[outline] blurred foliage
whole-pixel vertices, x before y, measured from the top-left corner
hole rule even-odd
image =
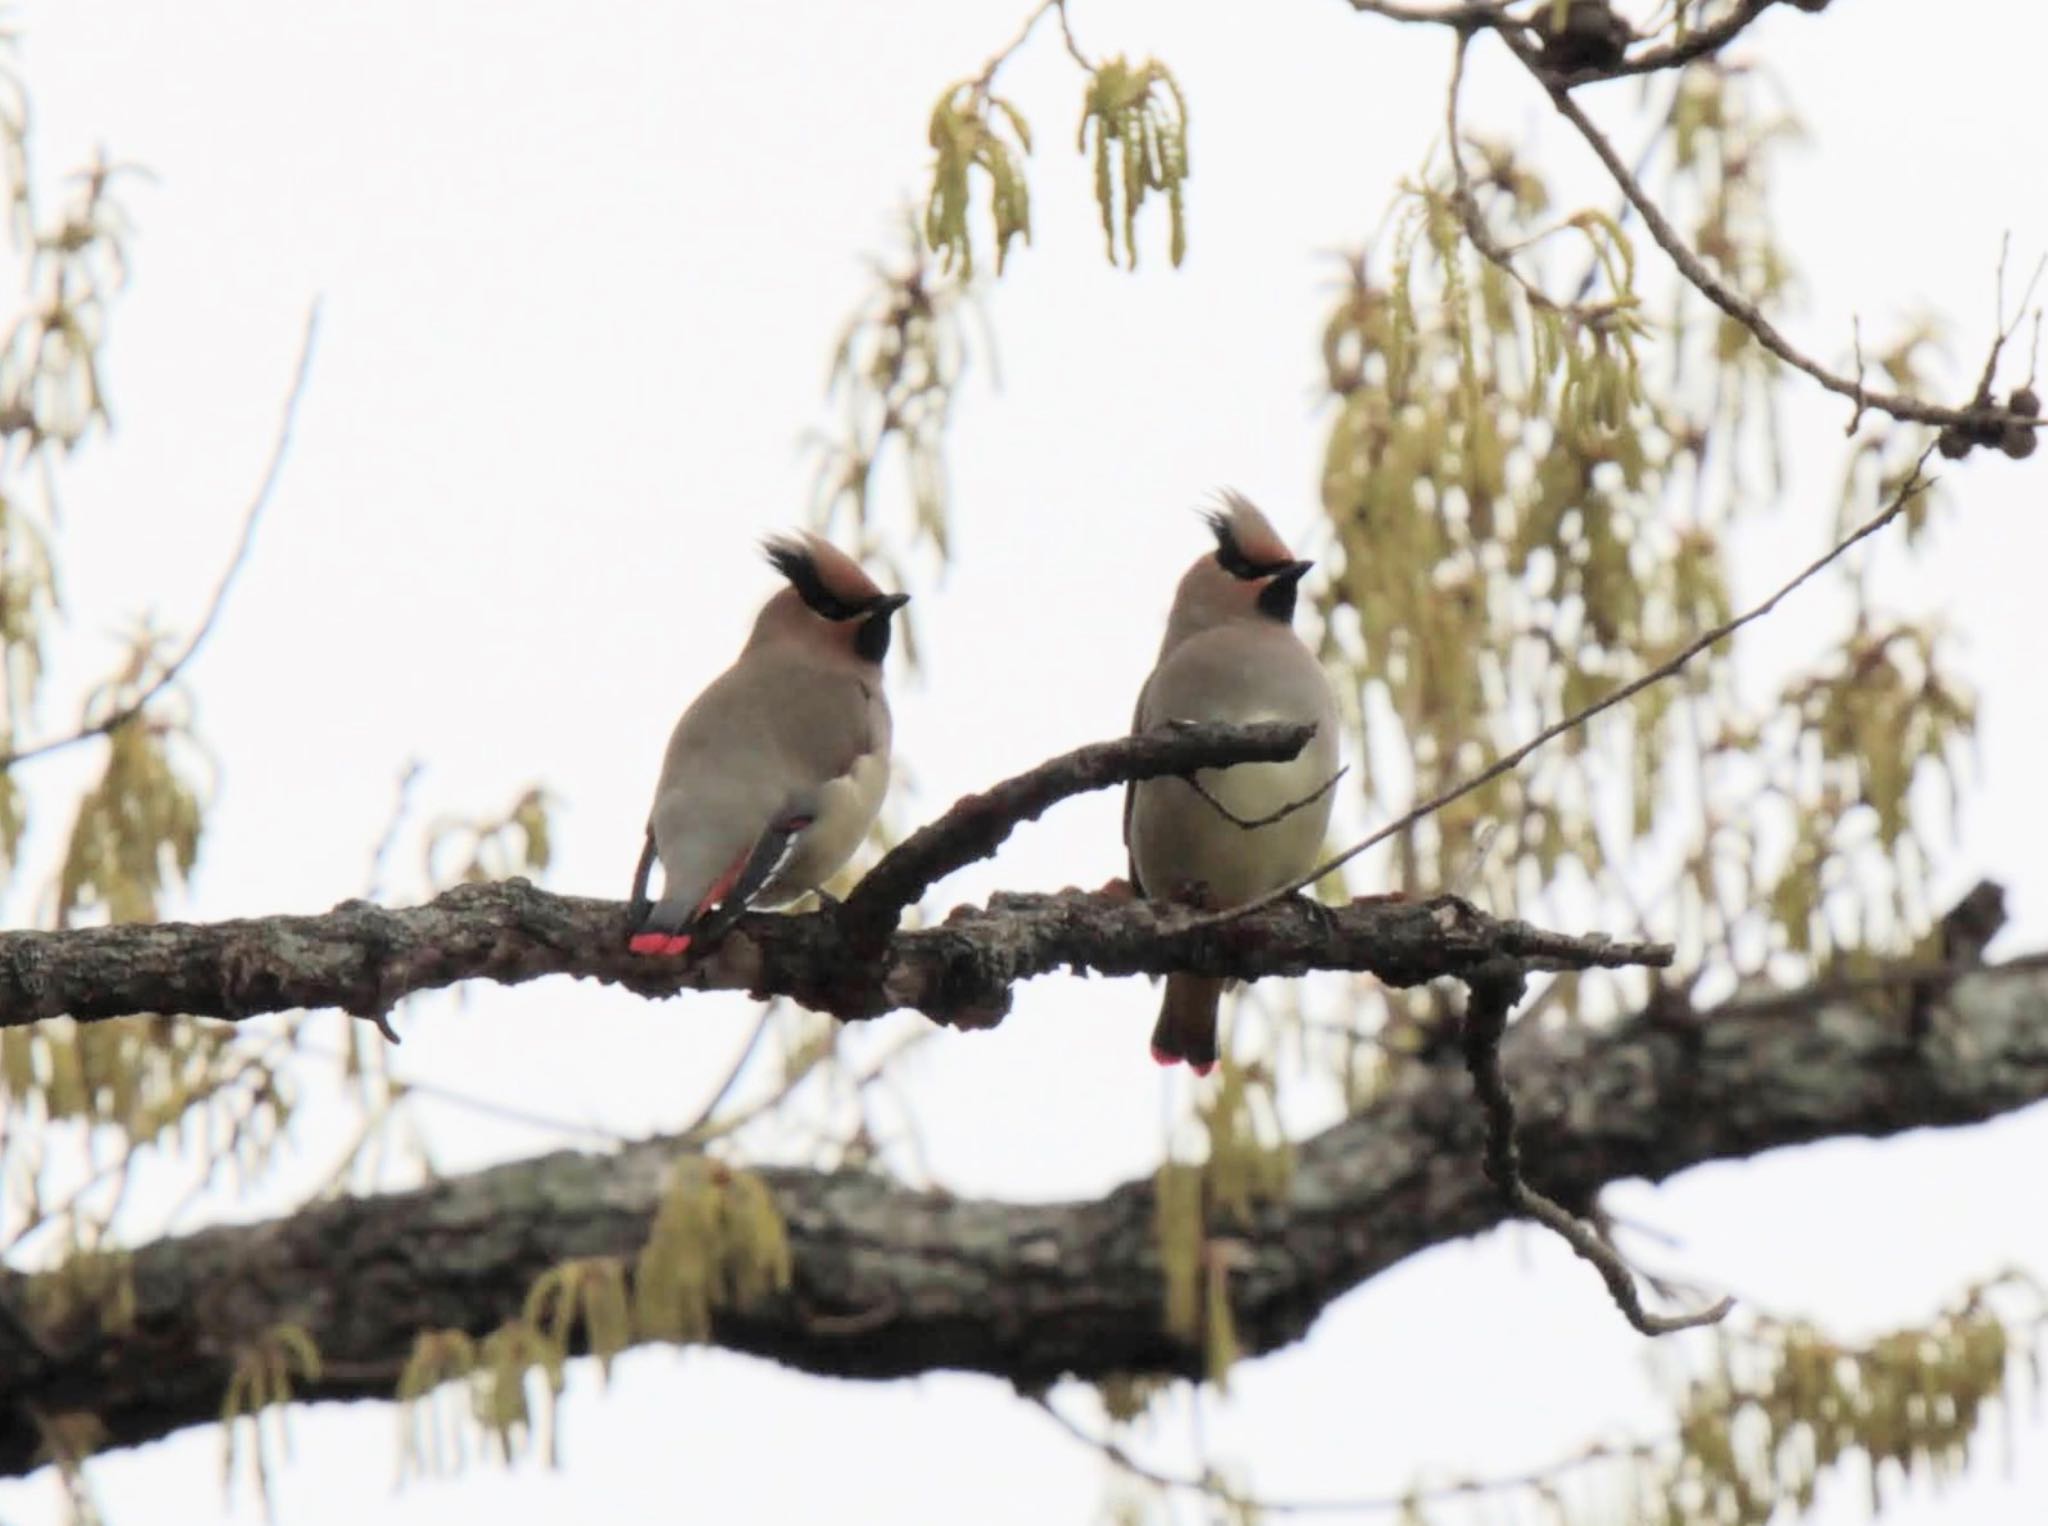
[[[962,312],[969,296],[966,261],[956,274],[935,266],[921,234],[909,226],[898,259],[870,261],[872,285],[833,346],[827,397],[840,411],[837,425],[810,433],[804,442],[819,462],[811,521],[818,531],[832,537],[890,588],[913,586],[912,554],[928,550],[942,568],[951,555],[950,505],[943,444],[969,354]],[[905,482],[908,513],[901,514],[876,497],[876,482],[893,460]],[[895,617],[911,669],[920,663],[915,603]]]
[[[973,245],[969,227],[970,169],[980,169],[990,182],[990,208],[994,224],[998,275],[1003,271],[1010,243],[1017,237],[1030,241],[1030,195],[1018,159],[1032,150],[1028,123],[1010,102],[989,92],[984,82],[964,82],[949,88],[933,110],[928,137],[935,154],[931,190],[923,228],[924,243],[939,257],[941,270],[950,273],[957,266],[961,281],[970,281],[974,273]]]
[[[1209,1380],[1222,1389],[1239,1352],[1230,1297],[1230,1277],[1239,1243],[1233,1236],[1252,1231],[1258,1206],[1283,1199],[1293,1171],[1293,1150],[1282,1130],[1270,1075],[1259,1069],[1241,1068],[1226,1057],[1220,1065],[1215,1086],[1197,1103],[1197,1117],[1206,1145],[1199,1165],[1167,1160],[1155,1176],[1155,1231],[1164,1281],[1164,1327],[1185,1342],[1201,1344]],[[1116,1390],[1126,1407],[1137,1391],[1126,1385]]]
[[[1382,254],[1350,258],[1324,337],[1325,382],[1333,411],[1321,491],[1336,556],[1320,602],[1325,661],[1348,682],[1369,812],[1386,817],[1486,765],[1528,736],[1649,670],[1732,613],[1730,548],[1770,496],[1747,480],[1750,462],[1775,459],[1775,362],[1720,313],[1683,294],[1653,330],[1625,228],[1597,207],[1558,218],[1545,178],[1504,144],[1475,141],[1452,168],[1406,187]],[[1617,916],[1679,943],[1691,976],[1728,984],[1797,956],[1807,969],[1850,948],[1902,953],[1928,924],[1928,821],[1909,802],[1929,783],[1949,786],[1975,710],[1931,627],[1872,609],[1851,566],[1854,629],[1756,703],[1741,697],[1738,640],[1396,838],[1391,882],[1419,890],[1455,883],[1520,915]],[[1792,129],[1754,107],[1755,79],[1705,62],[1685,70],[1660,127],[1672,151],[1665,202],[1686,217],[1709,260],[1758,301],[1782,301],[1792,284],[1788,257],[1771,242],[1765,200],[1771,153]],[[1859,483],[1858,519],[1903,484],[1899,450],[1919,433],[1879,427],[1856,449],[1893,464]],[[1551,999],[1575,1017],[1610,1011],[1624,996],[1604,977],[1567,983]],[[1402,997],[1392,1011],[1364,989],[1365,1026],[1433,1016],[1428,993]],[[1578,282],[1552,283],[1557,245],[1582,249]],[[1645,347],[1654,343],[1672,385],[1647,387]]]
[[[0,174],[9,211],[5,252],[21,296],[0,340],[0,887],[56,927],[161,919],[188,890],[202,850],[212,781],[189,690],[173,669],[185,644],[143,620],[118,638],[108,677],[86,689],[69,728],[48,724],[44,677],[63,626],[61,475],[77,451],[108,436],[113,422],[101,361],[128,272],[134,231],[125,196],[147,173],[99,153],[63,180],[60,199],[47,205],[31,173],[30,108],[11,33],[0,32]],[[388,1071],[380,1047],[361,1046],[353,1019],[328,1012],[236,1027],[165,1014],[81,1025],[62,1020],[0,1030],[0,1256],[30,1273],[18,1317],[44,1338],[61,1342],[124,1328],[135,1312],[129,1255],[119,1242],[166,1231],[217,1187],[245,1193],[272,1174],[328,1030],[343,1038],[331,1094],[358,1112],[360,1131],[333,1174],[343,1182],[365,1164],[376,1180],[409,1093]],[[237,1353],[222,1404],[226,1475],[246,1464],[268,1509],[271,1479],[289,1444],[283,1413],[297,1382],[317,1375],[320,1360],[303,1330],[281,1326]],[[531,789],[500,818],[445,817],[429,829],[423,855],[429,880],[544,871],[550,856],[548,797]],[[98,1519],[83,1467],[104,1434],[89,1413],[36,1417],[75,1521]],[[38,891],[23,852],[38,821],[60,821],[65,778],[78,781],[68,831],[45,834],[49,876]],[[138,1217],[130,1189],[146,1165],[160,1211]],[[47,770],[58,786],[28,788],[36,770]]]
[[[544,874],[552,858],[548,793],[536,785],[523,792],[502,816],[481,818],[442,817],[429,826],[426,837],[425,870],[427,882],[438,890],[452,884],[482,883],[530,873]]]
[[[1594,1445],[1551,1466],[1512,1476],[1433,1477],[1416,1482],[1403,1497],[1261,1506],[1257,1497],[1208,1464],[1198,1477],[1147,1476],[1113,1439],[1101,1444],[1117,1478],[1119,1518],[1141,1523],[1169,1519],[1172,1493],[1195,1493],[1230,1518],[1251,1521],[1289,1518],[1304,1509],[1341,1518],[1383,1518],[1414,1526],[1752,1526],[1797,1520],[1831,1494],[1861,1487],[1873,1517],[1915,1485],[1936,1487],[1960,1477],[2001,1430],[2008,1461],[2020,1406],[2038,1404],[2048,1304],[2038,1283],[2010,1271],[1979,1284],[1930,1321],[1850,1343],[1831,1336],[1811,1321],[1758,1315],[1700,1338],[1705,1359],[1673,1392],[1676,1424],[1664,1440]],[[1156,1389],[1134,1404],[1103,1394],[1113,1428],[1138,1420]]]
[[[232,1487],[246,1423],[249,1466],[267,1517],[274,1519],[272,1477],[277,1465],[292,1460],[288,1410],[292,1399],[294,1379],[317,1380],[322,1362],[311,1336],[301,1327],[287,1324],[273,1327],[237,1354],[222,1405],[223,1483]]]
[[[993,93],[996,77],[1047,14],[1057,15],[1069,56],[1087,77],[1075,147],[1092,165],[1095,196],[1110,264],[1137,269],[1137,218],[1146,200],[1156,193],[1167,202],[1170,262],[1178,267],[1187,250],[1184,189],[1189,172],[1186,100],[1170,69],[1154,57],[1135,64],[1120,55],[1095,64],[1076,45],[1065,0],[1045,0],[1032,11],[1017,39],[988,62],[977,77],[948,87],[933,111],[928,137],[934,155],[922,239],[947,273],[957,269],[964,282],[974,275],[971,170],[979,169],[986,180],[1000,275],[1012,239],[1030,240],[1030,192],[1021,161],[1033,148],[1028,122],[1014,103]]]
[[[1091,77],[1076,142],[1082,153],[1092,155],[1096,194],[1109,260],[1116,264],[1120,238],[1125,266],[1133,270],[1137,266],[1136,217],[1146,198],[1155,192],[1165,197],[1169,214],[1171,263],[1178,267],[1186,254],[1184,184],[1189,172],[1185,100],[1169,69],[1152,58],[1135,67],[1119,56],[1097,67]]]
[[[555,1463],[560,1434],[554,1414],[564,1385],[564,1365],[574,1351],[596,1356],[607,1379],[616,1355],[639,1342],[697,1342],[710,1338],[713,1317],[722,1310],[744,1311],[788,1288],[791,1270],[786,1227],[762,1178],[699,1155],[677,1161],[645,1244],[631,1268],[613,1257],[581,1258],[558,1264],[534,1280],[521,1313],[478,1341],[460,1330],[421,1331],[396,1387],[401,1410],[401,1475],[443,1475],[463,1468],[472,1452],[506,1461],[537,1452]],[[468,1387],[468,1412],[447,1400],[457,1384]]]

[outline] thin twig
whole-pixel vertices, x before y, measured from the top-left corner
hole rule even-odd
[[[408,760],[396,785],[392,811],[372,853],[364,899],[375,901],[381,893],[384,869],[409,810],[412,790],[424,770],[424,765],[416,758]]]
[[[580,1136],[596,1142],[612,1144],[637,1143],[636,1137],[597,1123],[576,1121],[532,1110],[431,1081],[409,1079],[396,1073],[385,1077],[394,1105],[412,1097],[421,1097],[475,1114],[541,1130]],[[295,1052],[305,1056],[341,1061],[345,1056],[318,1043],[301,1040],[294,1045]]]
[[[245,512],[234,553],[216,585],[202,619],[185,646],[135,698],[99,720],[65,736],[56,737],[0,757],[0,772],[29,760],[62,750],[92,738],[108,735],[139,716],[148,705],[180,676],[209,636],[251,548],[254,531],[280,475],[309,373],[317,330],[319,307],[317,299],[309,309],[296,367],[266,470]]]
[[[1396,0],[1346,0],[1355,11],[1407,23],[1438,24],[1463,29],[1494,28],[1512,20],[1506,14],[1506,6],[1503,0],[1481,0],[1431,7],[1400,3]]]
[[[1033,1403],[1073,1439],[1096,1450],[1127,1475],[1163,1489],[1195,1493],[1226,1504],[1246,1506],[1259,1513],[1290,1515],[1388,1513],[1416,1505],[1542,1488],[1560,1476],[1598,1462],[1619,1462],[1649,1458],[1656,1449],[1647,1442],[1624,1448],[1592,1447],[1538,1469],[1408,1489],[1399,1494],[1324,1499],[1278,1498],[1240,1494],[1208,1476],[1196,1477],[1172,1473],[1141,1462],[1112,1438],[1095,1436],[1056,1407],[1046,1395],[1032,1395]]]
[[[1681,39],[1649,49],[1611,65],[1590,68],[1557,77],[1563,88],[1674,69],[1720,51],[1778,0],[1745,0],[1716,23],[1693,31]]]
[[[1655,1316],[1644,1309],[1633,1276],[1615,1249],[1589,1226],[1528,1184],[1522,1174],[1513,1102],[1501,1070],[1499,1052],[1508,1013],[1523,994],[1526,985],[1520,966],[1505,960],[1489,971],[1477,972],[1466,981],[1469,994],[1462,1035],[1467,1066],[1487,1120],[1485,1172],[1515,1210],[1554,1231],[1599,1272],[1617,1306],[1637,1331],[1653,1337],[1717,1323],[1734,1307],[1729,1297],[1704,1310],[1679,1316]]]
[[[2000,254],[1995,273],[1996,336],[1990,349],[1973,399],[1980,407],[1992,404],[1992,390],[1998,362],[2004,347],[2023,320],[2048,263],[2048,254],[2037,262],[2010,320],[2005,315],[2005,274],[2010,251],[2011,235],[2008,229],[2002,237]]]
[[[1288,803],[1261,817],[1250,819],[1239,816],[1226,806],[1191,773],[1183,777],[1184,781],[1223,818],[1242,830],[1254,830],[1273,825],[1315,803],[1328,794],[1349,769],[1348,764],[1341,767],[1310,794]]]
[[[790,1074],[774,1089],[723,1118],[703,1120],[676,1138],[677,1142],[691,1148],[699,1148],[713,1141],[728,1137],[760,1118],[774,1111],[826,1061],[821,1059]],[[847,1081],[857,1096],[879,1080],[893,1063],[909,1050],[926,1041],[939,1030],[929,1026],[910,1031],[863,1067],[848,1074]]]
[[[1079,49],[1066,7],[1066,0],[1044,0],[1031,11],[1014,39],[987,61],[982,71],[971,83],[973,90],[984,97],[992,88],[996,74],[1018,50],[1022,48],[1045,15],[1050,12],[1057,13],[1067,52],[1080,67],[1092,74],[1096,68]]]
[[[1569,83],[1548,72],[1537,51],[1518,38],[1501,30],[1502,40],[1548,93],[1555,107],[1577,130],[1642,219],[1651,236],[1692,286],[1745,328],[1771,354],[1861,408],[1874,408],[1902,421],[1973,430],[2016,423],[2028,428],[2048,427],[2048,419],[2030,418],[1992,404],[1953,409],[1897,393],[1870,390],[1857,379],[1840,375],[1795,348],[1752,301],[1719,278],[1685,240],[1644,189],[1604,133],[1587,116],[1570,93]]]
[[[1569,311],[1515,266],[1510,252],[1493,235],[1474,196],[1461,145],[1460,99],[1471,32],[1461,28],[1456,33],[1455,48],[1446,101],[1446,138],[1454,182],[1453,205],[1473,247],[1521,288],[1533,306],[1546,311],[1561,313]]]
[[[1788,596],[1859,543],[1888,525],[1932,484],[1923,471],[1936,446],[1930,442],[1916,461],[1911,473],[1884,508],[1758,604],[1701,635],[1663,663],[1550,726],[1485,769],[1442,790],[1407,813],[1298,878],[1267,895],[1207,917],[1199,926],[1220,924],[1296,893],[1374,846],[1515,769],[1540,747],[1581,727],[1600,714],[1681,671],[1697,656],[1769,613]]]
[[[1097,68],[1080,48],[1073,30],[1066,0],[1054,0],[1066,49],[1070,56],[1079,67],[1091,74],[1096,74]]]
[[[695,1136],[707,1125],[730,1094],[760,1046],[771,1024],[778,1002],[771,1001],[764,1004],[746,1041],[740,1048],[723,1079],[695,1114],[677,1133],[686,1139]]]

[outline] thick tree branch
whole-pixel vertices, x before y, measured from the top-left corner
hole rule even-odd
[[[1455,897],[1399,903],[1368,900],[1328,913],[1284,903],[1239,920],[1220,938],[1182,907],[1079,892],[997,895],[986,907],[960,907],[939,927],[896,933],[872,962],[852,960],[834,913],[746,916],[714,954],[701,963],[664,965],[624,951],[622,903],[554,895],[519,880],[454,887],[424,906],[393,910],[351,900],[325,914],[0,934],[0,1027],[67,1015],[86,1022],[166,1010],[229,1020],[302,1008],[336,1008],[369,1018],[411,995],[476,978],[512,985],[553,974],[592,979],[654,996],[715,989],[784,996],[848,1021],[908,1008],[953,1026],[987,1026],[1005,1013],[1014,983],[1061,970],[1116,975],[1192,972],[1248,979],[1326,969],[1361,970],[1399,987],[1456,976],[1503,956],[1546,970],[1669,964],[1670,947],[1556,933],[1486,915]]]
[[[884,859],[843,906],[803,916],[747,915],[704,961],[651,961],[625,951],[626,910],[615,902],[551,895],[522,880],[455,887],[424,906],[395,910],[351,900],[322,915],[0,933],[0,1027],[66,1015],[85,1022],[164,1010],[231,1020],[298,1008],[338,1008],[375,1021],[403,997],[476,978],[512,985],[550,974],[596,979],[652,996],[720,989],[786,997],[849,1021],[908,1007],[953,1026],[989,1026],[1007,1012],[1015,983],[1063,969],[1114,975],[1191,972],[1249,979],[1321,969],[1364,970],[1395,986],[1460,975],[1501,957],[1548,970],[1670,963],[1669,947],[1559,934],[1488,916],[1453,896],[1406,903],[1363,901],[1333,914],[1285,903],[1236,921],[1221,935],[1184,907],[1081,893],[997,895],[987,907],[958,907],[941,927],[889,934],[901,906],[951,869],[996,849],[1014,824],[1079,791],[1250,759],[1290,756],[1306,743],[1309,727],[1180,727],[1081,748],[961,802]]]
[[[213,1229],[139,1248],[132,1264],[136,1312],[125,1333],[45,1330],[53,1359],[22,1349],[0,1331],[0,1474],[33,1466],[31,1412],[93,1411],[117,1447],[216,1419],[235,1354],[278,1324],[302,1325],[322,1351],[321,1377],[299,1385],[302,1399],[388,1397],[418,1329],[450,1326],[480,1335],[518,1313],[535,1276],[570,1257],[637,1253],[677,1147],[648,1143],[606,1157],[563,1152],[389,1196],[323,1202],[277,1222]],[[1690,1166],[1837,1135],[1873,1136],[1980,1121],[2048,1097],[2048,971],[1985,970],[1959,977],[1922,1038],[1910,1039],[1896,1002],[1814,994],[1799,1012],[1714,1014],[1681,1023],[1650,1014],[1602,1032],[1512,1027],[1501,1049],[1502,1074],[1516,1096],[1525,1171],[1550,1199],[1580,1205],[1616,1179],[1661,1180]],[[715,1321],[715,1343],[817,1374],[884,1379],[946,1368],[993,1374],[1034,1392],[1067,1375],[1199,1374],[1202,1352],[1166,1335],[1151,1182],[1133,1182],[1093,1202],[1021,1206],[903,1190],[867,1172],[765,1171],[788,1226],[795,1264],[789,1292]],[[1513,1211],[1482,1171],[1487,1129],[1459,1067],[1414,1065],[1359,1117],[1302,1143],[1288,1195],[1234,1230],[1230,1293],[1242,1349],[1256,1356],[1300,1339],[1332,1300],[1421,1250],[1501,1224]],[[0,1299],[24,1309],[23,1278],[6,1274]]]

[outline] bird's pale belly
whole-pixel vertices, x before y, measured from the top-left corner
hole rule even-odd
[[[889,762],[886,753],[863,754],[848,774],[821,787],[812,824],[799,835],[788,859],[756,896],[754,905],[769,907],[784,905],[817,888],[830,878],[852,855],[877,816],[889,777]]]
[[[1274,890],[1312,868],[1321,852],[1331,810],[1330,793],[1266,826],[1241,830],[1180,779],[1159,779],[1140,786],[1133,809],[1131,843],[1134,864],[1149,896],[1173,898],[1190,885],[1201,883],[1215,906],[1235,905]],[[1335,771],[1335,747],[1319,737],[1296,759],[1282,763],[1241,764],[1228,769],[1204,771],[1196,776],[1215,801],[1242,821],[1260,820],[1314,793]]]

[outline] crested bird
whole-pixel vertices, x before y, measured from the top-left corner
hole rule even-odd
[[[1175,722],[1313,722],[1317,730],[1298,756],[1286,762],[1258,762],[1198,771],[1193,778],[1165,777],[1127,785],[1123,826],[1134,894],[1220,908],[1244,904],[1287,884],[1313,868],[1324,842],[1338,757],[1337,711],[1333,688],[1317,660],[1292,628],[1299,582],[1313,562],[1296,558],[1261,511],[1240,494],[1228,493],[1206,518],[1217,545],[1188,568],[1178,587],[1157,660],[1139,695],[1133,729],[1140,732]],[[1162,1065],[1185,1061],[1204,1075],[1216,1062],[1220,978],[1178,972],[1167,978],[1151,1052]]]
[[[629,948],[638,955],[674,957],[715,942],[747,908],[784,906],[819,888],[850,857],[879,812],[889,774],[892,726],[881,675],[895,615],[910,596],[884,592],[853,559],[815,534],[774,537],[764,544],[768,561],[788,582],[763,604],[740,656],[685,709],[670,738],[648,822],[648,855],[658,855],[664,874],[663,895],[651,905],[637,898]]]

